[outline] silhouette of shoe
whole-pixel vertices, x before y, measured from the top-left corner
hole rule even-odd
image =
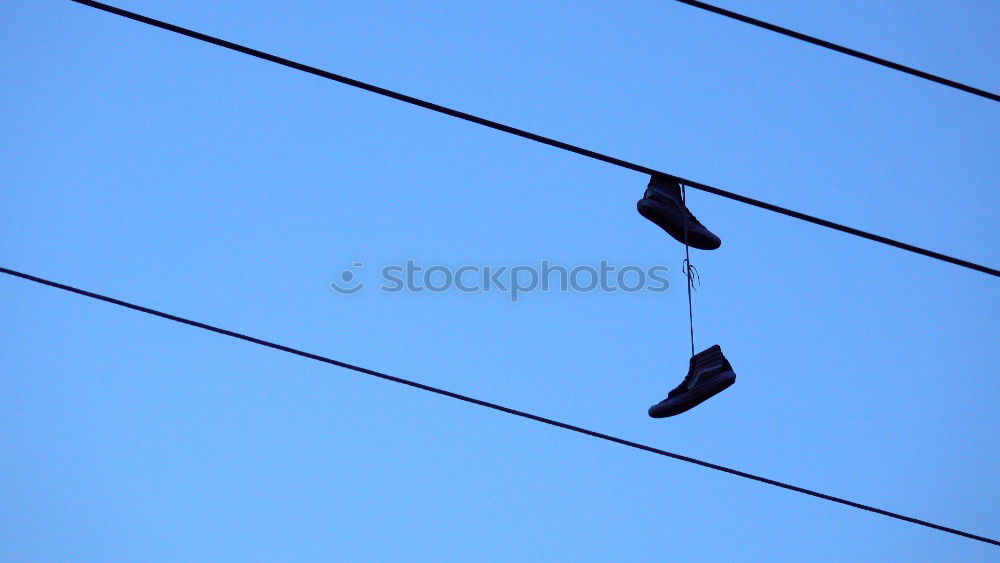
[[[668,393],[668,397],[659,403],[649,408],[649,416],[656,418],[670,417],[685,412],[707,400],[735,383],[736,377],[732,367],[723,354],[719,345],[715,345],[691,357],[689,365],[689,372],[680,385]]]
[[[710,231],[686,208],[681,198],[680,183],[666,176],[653,175],[642,199],[637,202],[637,208],[640,214],[660,227],[683,245],[685,241],[685,217],[687,222],[687,244],[694,248],[705,250],[713,250],[721,247],[721,239]]]

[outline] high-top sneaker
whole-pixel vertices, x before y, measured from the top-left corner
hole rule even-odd
[[[721,240],[700,223],[696,217],[686,208],[681,198],[680,183],[666,176],[653,175],[642,199],[637,202],[637,208],[640,214],[660,227],[678,241],[684,243],[685,216],[687,223],[687,244],[694,248],[705,250],[713,250],[721,247]]]
[[[668,397],[648,410],[650,417],[663,418],[683,413],[700,404],[735,383],[736,377],[732,367],[723,354],[719,345],[715,345],[691,357],[689,364],[689,372],[680,385],[668,393]]]

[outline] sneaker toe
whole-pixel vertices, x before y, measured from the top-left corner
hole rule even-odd
[[[658,226],[680,243],[684,244],[684,218],[680,210],[672,207],[650,198],[643,198],[637,202],[637,211],[644,217]],[[694,248],[704,250],[715,250],[721,246],[721,239],[702,225],[696,222],[689,222],[687,226],[687,244]]]

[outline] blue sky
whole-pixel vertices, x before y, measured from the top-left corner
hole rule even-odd
[[[422,382],[994,538],[1000,535],[1000,433],[996,428],[999,290],[994,278],[692,190],[690,207],[724,241],[721,250],[693,254],[704,282],[695,302],[699,348],[721,343],[740,377],[735,387],[682,417],[653,421],[644,413],[684,376],[688,355],[686,303],[678,273],[684,249],[634,212],[647,177],[375,96],[63,1],[0,3],[0,135],[0,264]],[[0,557],[12,560],[207,559],[530,560],[996,560],[997,548],[540,425],[10,278],[0,280],[0,531]],[[122,0],[121,7],[757,198],[998,267],[997,104],[671,2],[539,2],[524,6],[473,2],[331,3],[255,1],[181,4]],[[994,2],[851,2],[726,2],[724,6],[992,91],[1000,90],[996,59],[1000,10]],[[335,293],[328,285],[359,260],[369,283],[379,266],[407,261],[445,265],[538,263],[667,265],[674,288],[666,293],[532,293],[513,304],[500,293]]]

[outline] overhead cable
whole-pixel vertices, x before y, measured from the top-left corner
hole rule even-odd
[[[0,267],[1,273],[108,303],[263,346],[415,388],[527,419],[651,453],[715,470],[840,504],[971,539],[999,546],[1000,541],[871,506],[697,459],[537,415],[377,371],[327,357],[182,317],[17,271]]]
[[[451,116],[601,161],[645,174],[666,176],[690,187],[832,229],[981,272],[1000,278],[1000,270],[919,247],[758,200],[607,155],[433,103],[271,54],[96,1],[90,0],[70,0],[77,3],[252,56],[304,72]]]
[[[1000,95],[901,64],[866,53],[782,27],[713,5],[695,0],[675,0],[681,3],[727,17],[745,23],[819,46],[927,80],[995,101],[1000,101]]]

